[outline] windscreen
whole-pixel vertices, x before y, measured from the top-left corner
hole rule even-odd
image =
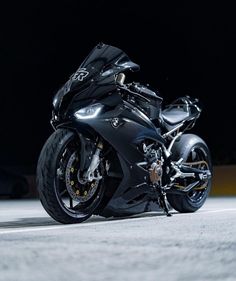
[[[135,70],[135,68],[138,68],[138,65],[130,61],[129,57],[121,50],[119,48],[108,45],[102,44],[98,44],[90,53],[80,66],[74,75],[76,79],[80,81],[80,80],[84,81],[88,79],[95,78],[98,74],[103,76],[115,74],[119,72],[128,68]]]
[[[94,47],[93,49],[85,59],[77,70],[63,86],[59,90],[56,95],[54,99],[54,107],[58,107],[62,99],[67,93],[77,91],[81,88],[96,81],[105,81],[107,78],[119,73],[128,69],[135,71],[139,69],[139,66],[131,61],[127,55],[121,50],[119,48],[108,45],[101,43]]]

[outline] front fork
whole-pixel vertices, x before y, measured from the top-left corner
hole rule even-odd
[[[83,177],[86,181],[91,182],[94,180],[99,180],[103,177],[98,173],[96,177],[95,175],[94,177],[94,173],[96,169],[97,169],[99,165],[101,160],[100,158],[100,154],[103,148],[103,144],[102,141],[99,141],[96,148],[94,155],[93,154],[91,162],[87,170],[86,172],[85,170]]]

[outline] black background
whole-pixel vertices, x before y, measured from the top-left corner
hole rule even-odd
[[[166,104],[179,96],[188,95],[199,98],[203,106],[203,112],[192,132],[199,134],[209,145],[215,165],[236,163],[236,151],[234,138],[235,124],[235,49],[235,19],[233,5],[206,1],[205,5],[195,1],[182,2],[176,1],[86,1],[10,1],[0,7],[1,35],[0,59],[1,63],[1,107],[0,166],[21,167],[34,171],[40,151],[47,138],[52,132],[49,121],[51,117],[52,99],[55,92],[78,67],[84,58],[97,43],[102,42],[119,47],[129,55],[132,60],[141,65],[141,71],[133,76],[134,80],[149,84],[160,92]]]

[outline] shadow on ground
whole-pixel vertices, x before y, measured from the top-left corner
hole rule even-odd
[[[16,220],[12,221],[0,222],[0,229],[14,229],[32,227],[53,226],[63,225],[61,223],[57,222],[51,218],[49,217],[30,217],[28,218],[19,218]],[[149,217],[161,216],[165,216],[166,215],[162,212],[151,212],[147,213],[144,213],[136,215],[123,217],[116,217],[106,218],[98,216],[91,217],[91,218],[81,224],[87,224],[97,222],[97,223],[107,221],[115,221],[131,219]]]

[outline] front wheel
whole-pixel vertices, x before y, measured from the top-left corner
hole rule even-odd
[[[95,180],[85,181],[82,177],[82,171],[80,171],[80,154],[81,152],[79,139],[75,133],[66,129],[58,129],[51,135],[45,144],[40,154],[37,167],[37,186],[40,200],[44,208],[50,216],[60,223],[79,223],[84,221],[89,218],[100,203],[103,192],[102,176],[101,178],[102,171],[101,162],[95,172],[97,176]]]
[[[173,152],[172,159],[176,161],[183,157],[183,161],[196,168],[204,170],[205,169],[209,170],[212,175],[212,165],[210,153],[208,147],[204,141],[199,137],[193,134],[187,134],[182,136],[180,140],[176,142],[173,148]],[[201,208],[206,200],[210,191],[211,187],[211,179],[206,179],[204,183],[200,186],[198,186],[186,194],[181,195],[177,194],[168,194],[167,198],[171,206],[176,210],[183,213],[190,212],[194,212]],[[183,188],[184,188],[190,184],[192,179],[190,177],[185,179],[180,179],[178,185]]]

